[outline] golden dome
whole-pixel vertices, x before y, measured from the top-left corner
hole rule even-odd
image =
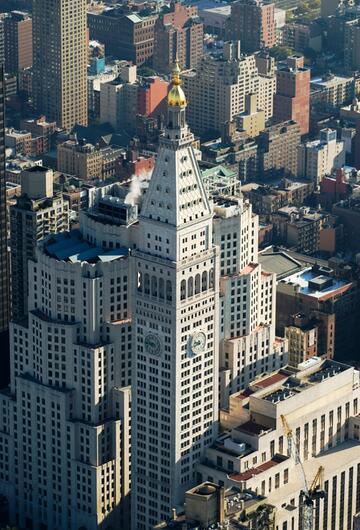
[[[174,68],[172,72],[172,78],[171,83],[172,87],[168,94],[168,105],[171,106],[182,106],[180,107],[186,106],[187,103],[185,94],[181,87],[181,83],[180,74],[181,72],[178,61],[176,61]]]

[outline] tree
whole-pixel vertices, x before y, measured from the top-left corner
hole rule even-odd
[[[144,65],[140,67],[137,70],[138,75],[144,77],[148,77],[156,75],[156,72],[151,67]]]
[[[276,59],[278,61],[283,60],[290,56],[294,55],[294,50],[291,48],[287,46],[276,46],[270,49],[270,55]]]

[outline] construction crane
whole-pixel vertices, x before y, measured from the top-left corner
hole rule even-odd
[[[284,415],[281,416],[282,425],[287,438],[289,455],[294,458],[295,464],[299,464],[304,482],[304,489],[301,491],[300,498],[299,514],[300,530],[313,530],[314,526],[314,502],[318,499],[326,497],[322,487],[324,468],[320,466],[312,482],[309,487],[303,464],[298,449],[299,442],[295,437]]]

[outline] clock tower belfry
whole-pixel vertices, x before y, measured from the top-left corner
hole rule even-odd
[[[186,123],[186,97],[181,87],[180,70],[177,64],[172,75],[172,86],[168,96],[168,123],[160,140],[157,162],[143,204],[139,221],[139,248],[133,252],[133,268],[136,275],[136,291],[134,295],[134,338],[132,428],[132,530],[149,530],[159,521],[170,517],[171,509],[183,504],[185,491],[195,483],[194,470],[204,451],[216,438],[218,428],[219,314],[219,274],[218,251],[212,242],[212,206],[206,195],[192,145],[194,138]]]

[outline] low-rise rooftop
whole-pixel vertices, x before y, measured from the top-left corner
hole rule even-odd
[[[237,482],[244,482],[251,479],[255,476],[260,474],[283,462],[289,458],[282,455],[277,454],[268,461],[263,463],[256,467],[247,470],[241,473],[237,473],[229,476],[229,478]]]
[[[337,278],[329,274],[329,270],[323,270],[323,268],[311,267],[307,268],[280,280],[280,285],[283,284],[291,285],[298,288],[300,293],[309,297],[316,298],[319,300],[325,300],[342,293],[352,287],[352,283]]]
[[[278,281],[282,278],[286,277],[295,272],[301,271],[303,267],[301,263],[287,254],[286,252],[282,251],[265,251],[260,253],[259,254],[259,262],[262,266],[262,268],[268,271],[276,274]]]

